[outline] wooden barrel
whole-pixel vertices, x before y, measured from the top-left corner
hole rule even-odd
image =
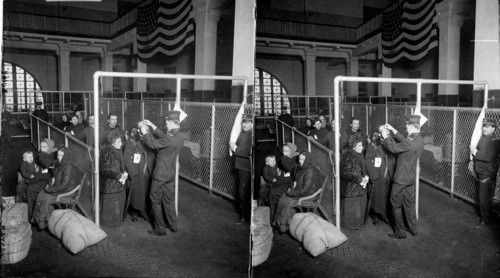
[[[16,263],[24,259],[27,255],[29,251],[31,242],[31,238],[32,234],[31,225],[27,222],[22,222],[16,227],[7,228],[3,231],[5,236],[2,239],[2,264],[11,264]]]

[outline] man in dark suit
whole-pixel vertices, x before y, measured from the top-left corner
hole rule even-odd
[[[108,114],[107,119],[108,125],[102,126],[99,127],[99,140],[101,145],[105,145],[107,136],[111,130],[115,130],[120,133],[120,137],[122,138],[122,142],[125,142],[127,138],[126,138],[124,130],[122,129],[118,123],[118,117],[115,113],[112,113]]]
[[[490,218],[491,197],[492,186],[494,185],[499,163],[498,162],[498,155],[500,146],[500,142],[494,134],[497,126],[496,119],[486,118],[483,121],[482,133],[483,132],[476,148],[471,147],[471,153],[473,156],[474,166],[474,170],[479,181],[479,196],[480,218],[480,223],[475,227],[478,228],[484,227],[489,224]]]
[[[384,145],[391,153],[399,154],[396,163],[396,168],[394,176],[390,200],[391,200],[395,223],[395,232],[387,235],[392,238],[401,239],[406,238],[405,226],[403,221],[402,208],[403,207],[406,219],[409,227],[408,231],[415,237],[418,232],[418,225],[416,217],[415,202],[415,187],[417,163],[424,149],[424,142],[420,134],[420,115],[412,115],[407,118],[406,127],[409,137],[405,137],[389,124],[385,126],[388,129],[381,129],[381,134],[384,139]],[[388,130],[391,130],[394,134],[394,138],[390,137]],[[398,142],[396,144],[395,138]]]
[[[230,147],[234,154],[235,160],[234,168],[238,171],[238,199],[237,206],[240,219],[243,222],[250,222],[251,204],[251,173],[252,167],[251,156],[253,144],[252,138],[253,124],[253,117],[249,114],[244,114],[242,120],[242,129],[237,139],[236,143],[230,141]]]
[[[185,139],[179,131],[180,125],[179,111],[168,111],[165,120],[168,131],[167,135],[148,120],[144,121],[145,125],[140,125],[140,130],[143,135],[142,139],[145,145],[152,149],[158,150],[150,191],[150,196],[154,218],[154,229],[147,232],[156,236],[165,236],[167,226],[174,234],[177,230],[177,218],[175,210],[175,171],[177,158],[182,148]],[[164,214],[168,220],[166,224],[164,220]]]
[[[35,110],[32,115],[38,118],[39,118],[44,121],[47,122],[49,121],[49,117],[47,111],[43,108],[42,107],[42,102],[36,102],[35,109]]]
[[[288,107],[284,106],[283,108],[282,106],[282,112],[280,116],[277,118],[280,120],[291,127],[295,126],[294,125],[294,121],[293,116],[287,113],[287,111]]]
[[[349,127],[345,128],[346,129],[341,129],[339,142],[341,151],[347,144],[350,137],[354,134],[359,134],[360,138],[365,138],[360,128],[360,122],[359,118],[355,117],[353,117],[350,122]],[[366,143],[364,139],[363,141],[363,145],[366,150]]]

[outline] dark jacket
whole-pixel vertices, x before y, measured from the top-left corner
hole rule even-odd
[[[76,165],[73,161],[72,156],[68,148],[65,153],[61,162],[57,162],[54,171],[53,177],[55,182],[44,191],[46,192],[55,195],[68,192],[74,189],[79,183]]]
[[[107,125],[101,126],[99,128],[99,141],[101,146],[103,146],[107,145],[107,137],[110,131],[115,131],[119,133],[123,143],[124,141],[125,143],[125,133],[118,124],[113,128],[110,127],[109,124],[105,124]]]
[[[489,177],[494,177],[497,173],[499,163],[498,160],[498,155],[500,148],[500,140],[492,134],[488,136],[482,135],[478,143],[477,147],[477,151],[474,157],[474,170],[477,174],[482,175]]]
[[[283,176],[285,175],[285,171],[281,170],[280,175],[278,175],[278,171],[279,167],[276,165],[273,167],[266,165],[263,170],[262,174],[264,179],[267,183],[268,185],[273,186],[278,186],[284,184],[289,184],[293,181],[292,180],[291,174],[287,177]],[[276,179],[276,181],[272,180]]]
[[[349,149],[341,155],[340,164],[340,193],[341,197],[352,197],[364,195],[366,192],[366,188],[362,188],[360,184],[362,180],[365,175],[363,172],[364,164],[364,159],[362,159],[362,154],[357,154],[353,149]]]
[[[84,143],[89,146],[94,146],[94,128],[90,126],[86,126],[82,131],[75,135],[76,138]]]
[[[250,158],[251,160],[252,142],[252,131],[244,131],[242,130],[236,142],[236,149],[234,153],[235,160],[235,164],[234,168],[240,170],[251,171],[251,163]]]
[[[153,152],[150,148],[146,146],[140,141],[134,141],[133,139],[129,139],[126,143],[124,153],[124,157],[127,171],[130,178],[140,175],[144,175],[149,177],[153,174],[155,156]],[[139,157],[139,160],[135,159],[135,162],[133,157]]]
[[[49,117],[47,111],[44,109],[38,109],[40,110],[36,110],[33,112],[33,116],[37,117],[46,122],[50,121],[49,120]]]
[[[278,118],[278,119],[291,127],[295,126],[294,125],[294,120],[292,115],[288,114],[281,114]]]
[[[102,193],[113,193],[122,192],[125,188],[125,184],[123,184],[119,181],[121,177],[125,170],[125,164],[121,150],[116,150],[113,146],[107,145],[100,150],[100,156],[99,160],[100,166],[100,188]]]
[[[331,130],[322,138],[318,139],[318,142],[333,151],[334,151],[335,145],[335,132],[332,130]]]
[[[328,132],[326,129],[327,128],[320,128],[319,130],[315,128],[309,132],[309,136],[312,136],[315,140],[320,141],[318,140],[323,140],[323,138],[327,136]]]
[[[70,133],[74,136],[75,136],[81,133],[85,128],[82,124],[78,123],[76,124],[78,125],[74,125],[72,124],[67,126],[65,131]]]
[[[365,161],[370,181],[374,182],[375,181],[382,177],[383,178],[391,180],[394,175],[395,159],[391,154],[386,151],[383,145],[378,145],[368,144],[366,151],[365,157]],[[376,158],[380,158],[380,167],[375,167]]]
[[[167,182],[175,180],[176,159],[183,146],[185,138],[177,129],[171,131],[166,134],[158,128],[157,128],[151,133],[144,135],[143,140],[144,144],[150,148],[158,150],[156,158],[155,167],[153,174],[154,179]],[[154,134],[157,138],[155,140]]]
[[[349,125],[349,128],[347,128],[341,129],[339,142],[340,148],[341,150],[347,147],[348,141],[351,136],[352,135],[356,133],[357,134],[361,137],[359,138],[363,138],[362,143],[363,141],[363,146],[366,147],[366,143],[364,139],[364,135],[362,131],[359,129],[355,132],[353,132],[351,127]]]
[[[399,131],[395,135],[395,139],[399,141],[397,144],[394,139],[390,137],[384,140],[384,145],[387,150],[395,154],[399,154],[396,163],[396,169],[393,182],[403,185],[411,185],[415,183],[416,179],[416,173],[417,161],[423,152],[424,146],[423,140],[419,133],[412,134],[409,138],[404,137]]]
[[[36,164],[35,162],[29,163],[25,161],[24,160],[21,164],[20,171],[21,174],[24,179],[29,180],[34,179],[32,180],[37,179],[37,176],[38,172],[36,172]]]
[[[55,151],[50,153],[40,152],[38,154],[38,161],[39,161],[41,166],[45,169],[52,168],[54,167],[57,161],[57,151]]]
[[[295,178],[296,184],[295,188],[289,191],[286,195],[293,197],[303,197],[311,195],[317,191],[322,185],[319,179],[320,175],[317,170],[312,164],[312,154],[307,152],[306,158],[302,166],[297,166],[297,172]]]

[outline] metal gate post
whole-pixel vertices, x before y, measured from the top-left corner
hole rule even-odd
[[[209,176],[210,174],[209,181],[209,192],[212,193],[213,188],[213,184],[214,164],[213,166],[214,162],[213,156],[214,156],[215,127],[215,115],[216,109],[214,104],[212,105],[211,130],[211,135],[210,154],[210,171]]]
[[[450,193],[450,197],[453,197],[454,193],[455,172],[456,154],[455,156],[456,150],[456,145],[457,135],[456,137],[457,131],[457,111],[455,108],[453,111],[453,121],[452,142],[452,146],[451,173],[451,182]]]

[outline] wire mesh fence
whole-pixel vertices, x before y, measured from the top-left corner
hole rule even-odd
[[[74,159],[73,160],[77,165],[85,174],[85,179],[82,183],[82,187],[81,194],[77,203],[77,207],[82,211],[85,216],[92,220],[94,220],[95,189],[95,184],[93,180],[93,153],[92,148],[86,145],[70,135],[66,135],[64,132],[52,125],[32,116],[31,118],[32,122],[33,145],[38,148],[41,141],[45,138],[53,140],[56,148],[67,147],[67,150]]]
[[[293,129],[279,120],[276,120],[277,128],[278,147],[280,148],[289,141],[286,140],[286,134],[290,132],[292,141],[297,147],[298,152],[305,150],[309,151],[312,155],[313,159],[313,165],[317,166],[327,179],[324,189],[322,197],[320,201],[319,209],[328,220],[333,223],[336,215],[335,208],[335,199],[334,172],[333,153],[328,149],[318,143],[314,139],[310,139],[305,135],[296,129]]]

